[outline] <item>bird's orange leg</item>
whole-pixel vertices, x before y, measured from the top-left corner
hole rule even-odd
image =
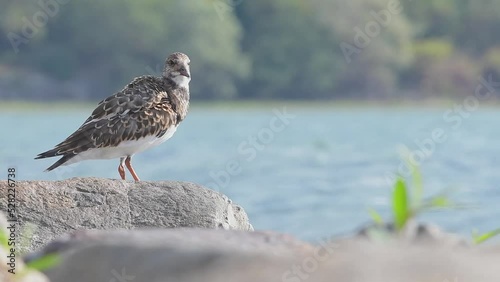
[[[125,180],[125,175],[124,162],[125,158],[121,158],[120,161],[120,163],[118,167],[118,171],[122,180]]]
[[[126,165],[128,169],[135,181],[140,181],[140,180],[136,173],[131,164],[131,158],[132,157],[128,156],[125,161],[125,165]]]

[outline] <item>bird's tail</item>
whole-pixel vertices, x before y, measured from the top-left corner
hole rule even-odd
[[[53,148],[55,149],[49,150],[47,151],[39,154],[34,158],[37,159],[41,159],[46,158],[53,157],[61,155],[59,152],[60,150],[57,148]]]
[[[66,154],[56,162],[46,169],[46,171],[51,171],[56,168],[62,165],[68,161],[76,155],[73,154]],[[36,159],[40,159],[58,156],[61,155],[59,150],[56,148],[39,154],[34,158]]]
[[[68,161],[76,155],[70,154],[72,155],[65,155],[56,162],[46,169],[46,171],[51,171],[56,168],[62,165]]]

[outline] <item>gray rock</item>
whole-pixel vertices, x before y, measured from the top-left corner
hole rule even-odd
[[[471,246],[466,240],[454,234],[448,233],[442,230],[442,229],[435,225],[427,223],[422,223],[412,220],[410,220],[400,232],[396,232],[393,224],[387,224],[382,226],[374,225],[369,225],[360,229],[354,239],[365,239],[371,241],[377,241],[391,239],[398,240],[401,244],[401,242],[413,244],[432,244],[441,246],[460,247]]]
[[[159,282],[173,281],[178,282],[216,282],[220,281],[257,282],[277,281],[294,282],[302,281],[391,282],[477,282],[500,282],[498,267],[500,256],[498,251],[463,248],[436,247],[435,245],[375,244],[368,242],[356,242],[328,243],[314,247],[279,234],[255,232],[188,229],[172,229],[167,230],[93,231],[75,234],[59,242],[52,250],[58,252],[62,258],[62,263],[46,272],[52,282],[138,281]]]
[[[223,230],[192,228],[177,228],[175,229],[152,229],[118,230],[105,231],[97,230],[85,230],[75,231],[60,237],[45,246],[37,252],[31,254],[31,259],[52,253],[61,253],[83,246],[97,243],[101,244],[135,244],[139,246],[176,248],[176,249],[193,251],[202,250],[222,250],[230,252],[236,252],[270,254],[276,256],[296,256],[310,253],[314,250],[314,246],[308,243],[298,240],[291,236],[269,231],[261,231],[247,232],[232,230]]]
[[[204,269],[216,266],[222,267],[233,265],[241,267],[253,261],[261,259],[265,261],[275,258],[281,258],[287,261],[292,258],[297,258],[311,253],[315,249],[312,245],[297,240],[287,235],[270,232],[251,232],[186,228],[176,229],[98,231],[98,230],[75,232],[50,243],[38,253],[32,254],[33,259],[47,254],[58,253],[62,259],[62,264],[46,272],[52,282],[63,281],[110,281],[114,277],[120,281],[116,276],[123,273],[135,277],[132,281],[190,281],[194,280],[201,281],[205,274]],[[79,280],[74,280],[77,276]]]
[[[30,251],[65,233],[81,229],[128,229],[154,227],[189,227],[212,228],[239,230],[253,230],[246,214],[242,208],[235,204],[224,195],[192,183],[180,182],[150,182],[142,181],[137,183],[118,180],[91,178],[73,178],[62,181],[18,181],[16,190],[17,208],[20,224],[29,243],[24,249]],[[0,181],[0,209],[5,210],[7,185],[6,181]]]

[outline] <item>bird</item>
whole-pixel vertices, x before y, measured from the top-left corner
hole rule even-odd
[[[180,51],[167,56],[161,76],[144,75],[135,78],[120,91],[106,98],[100,102],[90,115],[76,131],[52,149],[39,154],[34,159],[41,159],[62,156],[59,160],[45,170],[49,172],[62,165],[68,165],[85,160],[120,158],[118,169],[119,174],[122,180],[126,180],[125,171],[125,166],[135,181],[140,181],[140,179],[132,166],[131,160],[135,154],[156,146],[171,138],[179,125],[185,118],[188,112],[190,96],[189,85],[191,78],[189,57]]]

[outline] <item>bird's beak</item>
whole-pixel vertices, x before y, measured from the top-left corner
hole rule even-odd
[[[179,71],[180,75],[182,75],[188,78],[190,78],[190,75],[186,68],[181,68]]]

